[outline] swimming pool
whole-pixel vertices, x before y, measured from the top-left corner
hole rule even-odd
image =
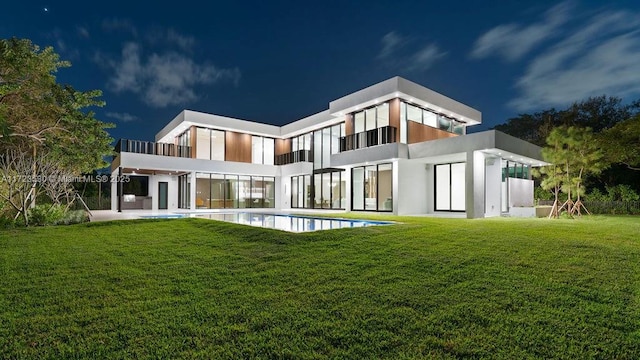
[[[222,213],[190,214],[194,217],[223,221],[291,232],[305,232],[345,228],[365,227],[394,224],[391,222],[383,221],[361,220],[333,218],[326,218],[306,216],[282,214],[257,213],[253,212],[239,212],[237,213]]]

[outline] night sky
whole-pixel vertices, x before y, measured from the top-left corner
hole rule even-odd
[[[99,119],[117,124],[111,131],[112,137],[149,140],[183,108],[279,125],[325,110],[330,101],[393,76],[402,76],[482,111],[483,123],[469,131],[485,130],[517,114],[566,105],[589,96],[605,94],[619,96],[627,102],[640,98],[640,1],[601,1],[537,2],[509,1],[332,2],[218,1],[201,2],[179,1],[110,1],[53,1],[49,2],[13,1],[3,4],[0,14],[0,38],[25,37],[42,46],[51,45],[73,67],[59,71],[58,80],[81,90],[102,89],[107,106],[95,110]]]

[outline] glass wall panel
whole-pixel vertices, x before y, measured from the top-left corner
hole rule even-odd
[[[239,176],[238,183],[238,196],[239,194],[238,203],[238,208],[247,208],[251,207],[251,176]]]
[[[377,179],[378,185],[378,211],[391,211],[393,208],[393,199],[392,195],[393,187],[392,164],[382,164],[378,166],[378,175]]]
[[[211,130],[211,160],[215,160],[224,161],[225,157],[225,132],[217,130]]]
[[[264,194],[265,192],[264,207],[267,208],[275,208],[275,178],[271,177],[264,177]]]
[[[255,208],[264,208],[264,198],[265,194],[264,189],[264,182],[262,177],[258,176],[252,176],[251,179],[250,198],[251,196],[250,207]]]
[[[313,142],[314,159],[314,169],[320,169],[322,165],[322,132],[323,131],[319,130],[314,132]]]
[[[252,136],[252,163],[257,164],[262,164],[263,162],[263,138],[259,136]]]
[[[311,133],[307,133],[301,136],[302,139],[302,143],[300,145],[300,149],[305,150],[311,150],[311,142],[312,144],[311,137]]]
[[[210,129],[198,128],[196,130],[196,136],[197,140],[196,145],[196,158],[201,159],[210,159]]]
[[[451,211],[464,211],[466,207],[465,206],[465,163],[456,163],[451,165]]]
[[[322,162],[321,167],[326,168],[330,166],[331,144],[331,127],[326,128],[322,129]]]
[[[372,166],[367,166],[365,170],[365,210],[376,210],[377,188],[377,176],[376,165]]]
[[[225,199],[225,208],[238,208],[238,175],[225,175],[226,186],[225,187],[226,194]]]
[[[360,167],[352,169],[352,210],[364,210],[365,206],[364,195],[365,189],[364,174],[365,170],[363,167]]]
[[[438,116],[438,121],[439,129],[446,131],[451,131],[451,121],[448,119],[442,116]]]
[[[346,180],[344,175],[343,177],[341,172],[339,185],[340,189],[340,203],[339,208],[342,209],[346,209],[346,195],[347,197],[346,188]]]
[[[322,191],[321,182],[321,174],[315,174],[314,177],[314,202],[313,207],[316,208],[321,208],[322,206],[323,199],[322,198],[321,189]]]
[[[311,180],[311,176],[309,175],[305,175],[304,178],[304,192],[305,196],[304,201],[304,207],[307,208],[312,208],[313,206],[313,196]]]
[[[291,179],[291,207],[294,208],[298,208],[298,176],[293,176]]]
[[[424,124],[430,126],[434,128],[438,128],[438,123],[437,116],[435,113],[425,110],[423,110],[423,118]]]
[[[341,209],[345,207],[342,203],[343,196],[341,192],[341,172],[333,172],[331,175],[331,207],[334,209]]]
[[[365,110],[365,130],[371,130],[376,128],[376,108],[372,108]]]
[[[273,138],[264,138],[263,143],[264,148],[263,149],[263,154],[264,164],[267,165],[274,165],[274,146],[275,146]]]
[[[299,145],[299,137],[294,137],[291,139],[292,147],[292,151],[294,152],[299,150],[300,149],[298,143]]]
[[[407,110],[407,120],[416,122],[421,123],[422,123],[422,110],[419,108],[415,106],[408,104],[406,104]]]
[[[211,197],[210,190],[210,174],[196,173],[196,209],[203,209],[210,208],[210,201]]]
[[[354,114],[354,133],[359,133],[365,131],[365,119],[364,112],[359,112]]]
[[[211,198],[210,202],[211,202],[210,208],[214,208],[217,209],[225,207],[225,186],[224,175],[218,174],[211,174]]]
[[[190,187],[191,185],[189,179],[191,175],[185,174],[178,177],[179,206],[178,207],[182,209],[190,209]]]
[[[464,124],[456,122],[454,122],[453,128],[453,132],[459,135],[463,135],[465,127]]]
[[[339,153],[339,138],[345,135],[342,135],[341,130],[341,126],[339,123],[338,125],[334,125],[331,129],[331,154],[334,154]]]
[[[305,207],[305,200],[304,202],[305,194],[305,189],[304,180],[305,182],[304,176],[299,176],[298,179],[298,207],[303,208]]]
[[[450,199],[451,189],[450,168],[450,164],[445,164],[441,165],[435,165],[435,188],[436,192],[435,197],[436,199],[435,210],[450,210],[451,206]]]
[[[322,208],[330,208],[331,206],[331,173],[325,173],[323,174],[322,175],[322,181],[321,185],[322,189]]]
[[[380,105],[377,108],[377,128],[389,126],[389,103],[385,103]]]

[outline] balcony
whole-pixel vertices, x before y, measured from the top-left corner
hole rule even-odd
[[[124,152],[143,154],[180,157],[189,158],[191,157],[191,146],[184,146],[167,143],[153,142],[134,140],[120,139],[115,146],[115,150],[117,153]]]
[[[312,162],[313,160],[311,156],[311,150],[299,150],[279,155],[276,155],[275,160],[275,165],[284,165],[301,162]]]
[[[340,152],[361,149],[373,146],[387,144],[396,142],[397,134],[397,128],[391,126],[387,126],[341,137],[340,138]]]

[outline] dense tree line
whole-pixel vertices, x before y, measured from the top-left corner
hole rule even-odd
[[[66,209],[75,199],[75,190],[72,185],[74,177],[106,166],[105,156],[110,155],[112,139],[105,130],[113,125],[96,120],[94,113],[88,109],[104,105],[99,90],[79,91],[67,84],[59,83],[55,75],[59,70],[71,66],[68,62],[62,61],[51,47],[41,48],[26,39],[0,39],[0,178],[0,215],[10,216],[28,225],[30,212],[36,199],[46,197],[50,203],[47,211],[62,207]]]
[[[640,99],[630,103],[624,103],[619,97],[597,96],[575,103],[565,109],[559,110],[552,108],[530,114],[522,114],[494,127],[495,129],[523,139],[546,148],[547,153],[556,146],[556,156],[561,155],[559,151],[571,146],[571,138],[578,133],[589,138],[581,149],[588,147],[593,151],[589,154],[581,153],[578,147],[573,155],[577,163],[582,158],[596,154],[597,160],[594,164],[595,171],[584,171],[579,180],[580,186],[574,189],[579,196],[587,192],[604,193],[619,186],[625,186],[640,194]],[[548,195],[552,198],[561,190],[556,178],[560,169],[542,169],[542,181],[549,191]],[[564,139],[564,144],[558,145],[558,139]],[[585,132],[593,135],[585,135]]]

